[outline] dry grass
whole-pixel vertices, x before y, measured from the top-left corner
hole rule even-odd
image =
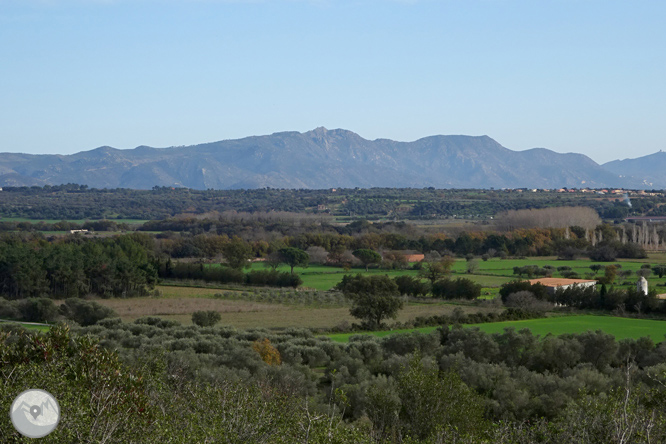
[[[207,296],[209,289],[166,287],[173,291],[168,298],[155,298],[113,299],[98,300],[98,302],[115,310],[124,321],[131,321],[144,316],[158,316],[163,318],[176,320],[184,324],[191,324],[191,313],[198,310],[214,310],[221,314],[221,324],[234,326],[238,328],[263,327],[268,328],[303,327],[312,328],[331,328],[344,322],[350,323],[359,322],[349,315],[349,308],[322,308],[302,307],[234,300],[212,299],[211,297],[217,290]],[[446,304],[429,304],[407,305],[399,314],[397,321],[404,322],[419,316],[431,316],[451,313],[457,306]],[[460,306],[465,312],[492,311],[497,309],[478,307]],[[194,292],[188,297],[177,297],[178,294],[188,294]]]
[[[212,298],[217,293],[228,292],[233,290],[214,288],[178,287],[180,286],[156,286],[156,288],[161,294],[163,298]]]
[[[230,313],[257,312],[266,311],[279,311],[286,310],[286,307],[274,304],[265,304],[247,301],[233,301],[220,299],[200,298],[171,298],[167,299],[157,298],[134,298],[130,299],[101,299],[96,302],[111,308],[123,319],[135,319],[142,316],[187,315],[199,310],[212,310],[220,312],[221,314]]]

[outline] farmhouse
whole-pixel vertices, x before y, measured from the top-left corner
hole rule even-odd
[[[418,251],[410,250],[405,250],[401,252],[404,256],[407,262],[411,263],[414,262],[420,262],[424,260],[425,256],[423,253],[419,253]]]
[[[425,255],[414,250],[391,250],[389,251],[385,251],[382,253],[384,260],[400,260],[408,263],[419,262],[424,261]]]
[[[529,281],[532,284],[536,284],[538,283],[546,287],[547,291],[552,294],[553,293],[560,288],[565,289],[573,286],[590,287],[594,287],[598,281],[594,280],[576,279],[554,278],[540,278],[538,279],[533,279]]]

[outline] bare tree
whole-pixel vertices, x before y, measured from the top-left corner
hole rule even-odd
[[[586,207],[558,207],[556,208],[513,210],[499,214],[497,218],[497,224],[499,228],[509,231],[522,228],[565,228],[573,226],[579,226],[588,229],[593,229],[601,223],[599,216],[594,209]]]

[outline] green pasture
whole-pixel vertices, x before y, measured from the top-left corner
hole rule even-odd
[[[549,334],[558,335],[600,330],[612,335],[618,340],[630,338],[635,339],[646,336],[651,338],[655,343],[663,341],[666,334],[666,321],[625,318],[608,316],[582,315],[578,316],[566,316],[538,319],[465,325],[465,327],[477,327],[481,330],[488,333],[501,333],[506,328],[514,328],[518,330],[528,328],[534,335],[545,336]],[[370,334],[378,337],[382,337],[393,334],[416,332],[427,334],[432,332],[439,327],[423,327],[425,328],[369,332],[364,334]],[[350,337],[360,333],[346,333],[326,335],[337,342],[348,342]]]
[[[555,267],[569,266],[583,278],[592,271],[588,266],[598,263],[585,259],[562,261],[554,257],[534,257],[523,259],[501,259],[495,258],[484,261],[477,259],[478,269],[472,274],[467,273],[467,261],[463,259],[457,259],[452,268],[451,278],[464,277],[470,279],[483,287],[482,294],[487,296],[487,292],[494,296],[500,286],[519,277],[513,274],[513,268],[534,265],[541,267],[548,265]],[[402,275],[417,276],[419,271],[413,269],[401,270],[389,270],[370,268],[367,273],[364,268],[354,268],[347,271],[340,267],[313,265],[306,268],[298,267],[294,269],[301,277],[304,287],[320,290],[329,290],[342,280],[344,274],[385,275],[393,277]],[[600,263],[601,265],[618,264],[622,266],[619,270],[630,270],[634,272],[627,280],[633,283],[637,278],[635,273],[645,262],[653,265],[664,262],[663,257],[652,257],[644,260],[618,260],[611,263]],[[660,279],[652,274],[648,279],[650,287],[658,286],[666,286],[666,278]],[[262,270],[267,268],[260,261],[251,265],[251,270]],[[290,271],[289,266],[283,265],[278,268],[279,271]],[[604,275],[602,270],[592,278],[599,278]],[[555,271],[553,277],[562,277],[560,272]],[[619,276],[616,281],[617,287],[622,284]],[[210,266],[220,266],[218,263]]]
[[[631,270],[635,272],[645,263],[650,263],[655,264],[658,262],[652,262],[648,259],[640,260],[633,260],[619,259],[613,262],[607,263],[595,262],[588,259],[568,260],[559,260],[555,257],[534,257],[523,259],[498,259],[494,258],[486,261],[478,260],[478,273],[514,277],[513,268],[534,265],[541,267],[548,265],[555,267],[556,270],[559,267],[567,266],[578,273],[583,278],[585,274],[594,272],[589,267],[594,264],[607,265],[620,264],[621,268],[617,270]],[[453,271],[463,273],[466,271],[467,261],[458,259],[453,267]],[[603,269],[596,273],[599,277],[603,275]],[[560,272],[555,270],[554,277],[560,276]]]
[[[340,267],[335,267],[320,265],[312,265],[306,268],[297,267],[294,271],[299,274],[303,282],[303,287],[313,288],[321,291],[329,290],[342,280],[343,276],[347,274],[380,275],[387,275],[391,278],[404,275],[417,277],[418,270],[398,270],[370,269],[366,272],[364,268],[354,268],[347,271]],[[483,287],[498,287],[515,278],[506,276],[498,276],[479,274],[467,274],[463,272],[459,274],[454,272],[451,276],[452,278],[461,277],[465,277],[479,284]],[[261,263],[253,263],[250,270],[264,270],[267,268]],[[278,268],[278,271],[289,272],[291,267],[283,265]]]
[[[48,331],[50,327],[49,325],[41,324],[25,323],[17,321],[2,321],[4,322],[0,322],[0,326],[10,324],[18,324],[25,328],[26,329],[30,330],[34,330],[42,332],[44,332]]]

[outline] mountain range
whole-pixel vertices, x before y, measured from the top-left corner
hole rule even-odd
[[[284,132],[189,146],[158,148],[143,146],[128,150],[103,147],[70,155],[35,155],[0,152],[0,186],[24,186],[71,183],[83,184],[97,188],[122,188],[149,189],[155,186],[186,187],[195,189],[304,188],[360,187],[513,188],[605,187],[666,188],[666,177],[661,173],[666,165],[666,154],[662,152],[636,159],[612,161],[601,166],[585,155],[573,153],[562,154],[543,148],[515,151],[506,148],[488,136],[468,136],[458,135],[426,137],[412,142],[401,142],[385,139],[367,140],[352,132],[342,129],[319,128],[306,132]]]

